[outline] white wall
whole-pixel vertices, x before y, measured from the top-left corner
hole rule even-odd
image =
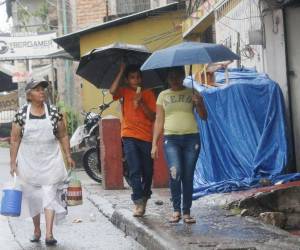
[[[278,10],[266,11],[263,18],[265,30],[265,44],[264,55],[265,71],[269,76],[273,80],[279,84],[283,94],[285,103],[286,115],[287,127],[287,131],[290,145],[289,146],[292,153],[292,142],[291,115],[290,108],[288,83],[287,72],[286,50],[285,35],[284,22],[283,11],[280,9],[276,9]],[[292,162],[288,164],[288,169],[294,170],[295,167]]]
[[[265,30],[265,36],[266,44],[264,52],[265,60],[265,69],[266,73],[270,76],[270,78],[277,82],[280,86],[282,90],[286,103],[286,107],[288,107],[288,92],[287,77],[286,60],[286,56],[284,32],[284,28],[283,15],[282,10],[279,9],[272,12],[267,12],[264,18]],[[274,20],[277,20],[277,24],[274,24]]]
[[[228,45],[235,52],[237,52],[238,42],[238,31],[240,34],[240,50],[244,49],[249,43],[249,39],[248,30],[257,30],[261,29],[261,20],[259,16],[259,11],[257,5],[258,0],[241,0],[239,4],[227,13],[224,17],[218,18],[218,14],[221,9],[215,12],[215,16],[216,22],[215,26],[216,34],[216,43],[222,43]],[[241,56],[241,62],[242,66],[249,67],[254,67],[260,72],[264,71],[263,54],[262,45],[250,45],[254,53],[252,58],[248,58],[242,55]],[[231,8],[225,4],[221,7],[226,12],[226,8]]]
[[[151,9],[160,7],[166,5],[168,1],[166,0],[151,0]]]

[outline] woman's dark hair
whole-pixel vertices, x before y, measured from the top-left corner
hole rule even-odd
[[[168,74],[170,73],[174,73],[179,74],[183,76],[185,76],[185,70],[184,66],[175,66],[177,67],[172,67],[168,69]]]
[[[124,77],[127,78],[129,77],[127,76],[131,73],[134,73],[139,72],[137,73],[141,74],[140,65],[132,64],[128,65],[127,65],[124,73]]]

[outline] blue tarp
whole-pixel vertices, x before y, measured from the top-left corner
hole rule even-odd
[[[269,178],[272,183],[285,182],[300,179],[300,174],[285,174],[285,169],[289,156],[289,152],[286,131],[284,102],[280,86],[263,74],[259,74],[252,70],[246,69],[234,69],[229,72],[230,84],[215,88],[205,88],[196,84],[198,90],[202,93],[208,113],[208,121],[203,121],[197,116],[201,139],[201,150],[197,164],[194,179],[194,199],[211,193],[236,191],[259,186],[260,178]],[[225,81],[224,72],[216,72],[216,80],[221,83]],[[190,85],[190,80],[186,79],[186,85]]]

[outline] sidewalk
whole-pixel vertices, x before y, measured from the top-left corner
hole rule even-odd
[[[148,249],[206,249],[210,250],[215,249],[221,250],[238,249],[248,249],[252,250],[256,249],[281,250],[300,250],[300,238],[292,235],[287,232],[272,226],[266,225],[254,219],[246,217],[234,216],[230,211],[223,209],[224,206],[238,198],[246,197],[253,194],[254,191],[241,192],[230,194],[218,194],[212,195],[196,200],[193,204],[192,213],[197,219],[196,225],[186,225],[182,222],[176,225],[170,225],[167,220],[172,212],[168,189],[155,189],[152,198],[148,203],[146,215],[142,218],[134,218],[132,215],[132,203],[130,199],[131,190],[103,190],[101,186],[96,184],[84,184],[84,187],[88,194],[88,199],[107,217],[118,227],[127,234],[131,236]],[[164,205],[156,205],[157,201],[162,201]]]
[[[0,215],[0,235],[1,249],[5,249],[2,247],[5,246],[7,250],[8,249],[13,250],[17,249],[21,249],[20,245],[18,243],[15,239],[11,232],[10,223],[7,217]],[[9,166],[9,160],[6,155],[9,155],[9,149],[7,148],[1,148],[0,153],[0,166],[3,170],[5,167],[5,171],[0,171],[0,180],[5,178],[5,180],[9,178],[9,168],[6,166]],[[0,183],[0,191],[3,188],[2,183]],[[2,193],[0,193],[0,201],[1,199]]]

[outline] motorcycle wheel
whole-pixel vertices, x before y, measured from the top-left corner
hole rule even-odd
[[[92,147],[85,152],[83,156],[83,165],[86,172],[88,176],[94,180],[99,183],[102,183],[101,168],[101,164],[99,161],[99,157],[98,153],[99,153],[96,147]]]

